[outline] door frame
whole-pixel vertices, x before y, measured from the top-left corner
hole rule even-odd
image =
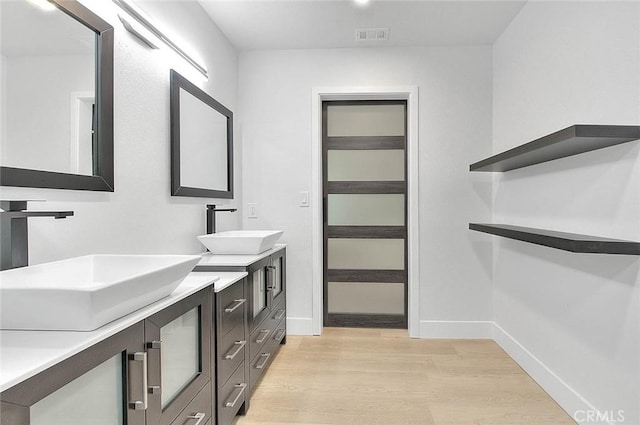
[[[407,109],[407,222],[408,280],[407,285],[408,297],[407,308],[409,337],[419,338],[419,302],[420,298],[419,277],[419,185],[418,92],[418,86],[384,87],[347,87],[313,87],[312,92],[312,159],[311,175],[312,235],[312,329],[313,335],[321,335],[323,327],[323,261],[322,162],[322,102],[329,100],[407,100]]]

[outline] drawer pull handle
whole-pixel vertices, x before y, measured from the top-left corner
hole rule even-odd
[[[273,339],[278,341],[282,339],[283,336],[286,331],[285,329],[280,329],[278,330],[277,330],[273,338]]]
[[[237,299],[233,301],[235,305],[225,308],[225,313],[230,313],[234,311],[244,304],[246,301],[246,299]]]
[[[206,415],[205,413],[198,413],[191,415],[187,416],[187,420],[195,420],[197,421],[192,424],[194,425],[198,425],[205,419]]]
[[[256,364],[255,368],[258,369],[263,369],[268,361],[271,355],[271,353],[264,353],[260,354],[260,356],[262,359],[262,361]]]
[[[227,360],[233,360],[239,353],[244,347],[246,344],[246,340],[241,340],[243,341],[238,341],[234,342],[235,349],[230,350],[225,356],[224,358]]]
[[[256,339],[255,342],[259,344],[264,342],[268,336],[271,330],[265,329],[262,330],[258,333],[263,335],[263,336]]]
[[[129,355],[128,360],[130,364],[129,371],[131,371],[131,363],[141,362],[142,366],[142,382],[141,384],[142,388],[141,395],[143,400],[130,400],[128,404],[130,409],[135,410],[146,410],[148,406],[147,387],[147,352],[136,352]],[[135,381],[129,376],[129,384],[133,383]]]
[[[286,311],[283,309],[279,309],[278,311],[277,309],[277,313],[274,317],[275,320],[279,320],[283,318],[285,315]]]
[[[235,385],[234,384],[235,390],[233,391],[238,393],[236,395],[232,397],[232,401],[228,401],[225,403],[225,407],[231,408],[235,407],[236,403],[239,401],[243,394],[248,384],[244,383],[240,383]]]

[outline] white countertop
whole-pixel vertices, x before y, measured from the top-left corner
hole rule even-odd
[[[215,291],[218,292],[248,275],[246,272],[221,272],[213,273],[191,272],[172,294],[162,299],[90,332],[58,331],[14,331],[4,330],[0,331],[0,392],[5,390],[17,384],[132,325],[208,286],[215,282]],[[218,276],[219,280],[215,281]]]
[[[224,266],[229,267],[245,267],[270,255],[286,247],[286,244],[276,244],[273,248],[260,254],[250,255],[227,255],[215,254],[208,252],[202,254],[202,258],[196,267],[204,267],[209,266],[216,267],[220,267]]]

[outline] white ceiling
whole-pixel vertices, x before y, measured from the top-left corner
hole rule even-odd
[[[491,45],[523,7],[526,1],[516,0],[488,1],[480,0],[465,1],[451,0],[442,1],[426,0],[373,0],[366,7],[358,6],[351,0],[197,0],[235,47],[241,50],[337,48],[371,46],[442,46],[465,45]],[[356,41],[355,34],[356,28],[389,27],[389,40],[368,42]]]

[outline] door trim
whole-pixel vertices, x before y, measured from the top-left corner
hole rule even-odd
[[[407,100],[407,183],[407,223],[409,231],[407,240],[408,260],[408,280],[407,285],[408,299],[407,307],[409,336],[413,338],[419,337],[419,304],[419,281],[419,197],[418,116],[418,86],[386,87],[345,87],[312,87],[312,165],[311,174],[312,188],[311,192],[312,212],[312,334],[321,335],[323,327],[323,256],[322,173],[322,102],[329,100]]]

